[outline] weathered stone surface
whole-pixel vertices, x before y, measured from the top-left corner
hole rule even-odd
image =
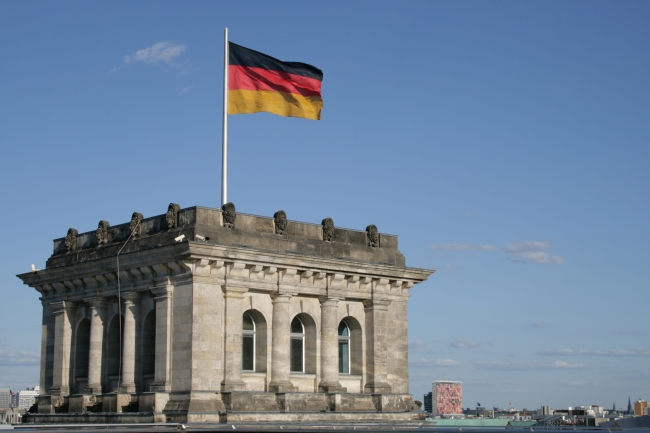
[[[102,220],[98,223],[98,229],[97,227],[96,234],[97,244],[99,245],[107,243],[109,241],[108,236],[108,229],[110,225],[111,224],[106,221]]]
[[[286,214],[282,209],[274,214],[274,218],[275,232],[277,234],[283,234],[286,232],[288,224]]]
[[[408,392],[407,303],[410,289],[433,272],[406,267],[395,236],[379,234],[376,230],[360,231],[336,228],[325,219],[321,225],[289,221],[279,212],[272,218],[240,214],[226,204],[222,210],[197,207],[179,209],[171,203],[166,214],[145,219],[135,212],[130,222],[113,226],[105,225],[106,233],[70,231],[70,238],[54,240],[54,251],[43,271],[18,275],[43,296],[41,387],[48,395],[38,396],[38,420],[49,422],[103,422],[114,421],[221,422],[227,420],[345,420],[355,413],[365,419],[412,419],[412,399]],[[343,320],[349,329],[349,371],[338,372],[338,326]],[[248,349],[254,348],[254,371],[242,371],[244,312],[254,320],[254,334],[247,331]],[[290,325],[295,317],[300,318],[302,332],[291,334]],[[299,358],[292,371],[292,346]],[[206,242],[194,242],[196,234],[210,239]],[[114,257],[121,248],[119,273]],[[107,240],[98,249],[99,238]]]
[[[69,228],[67,234],[65,238],[65,250],[66,252],[73,251],[77,249],[77,241],[78,231],[73,228]]]
[[[178,227],[178,214],[180,210],[180,206],[174,203],[170,203],[168,207],[168,211],[165,215],[167,226],[168,229],[172,229]]]

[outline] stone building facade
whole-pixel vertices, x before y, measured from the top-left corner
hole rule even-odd
[[[396,236],[379,233],[373,224],[364,231],[337,228],[328,217],[320,225],[289,221],[282,210],[270,218],[237,213],[230,202],[221,209],[194,207],[182,209],[172,202],[166,214],[145,218],[135,211],[129,223],[113,226],[102,220],[95,231],[82,233],[70,228],[66,237],[54,240],[54,251],[44,269],[17,276],[41,293],[43,304],[40,389],[36,413],[26,414],[28,421],[57,422],[166,421],[170,422],[283,420],[388,419],[418,419],[408,388],[407,303],[412,286],[426,279],[433,271],[406,267],[403,255],[398,250]]]

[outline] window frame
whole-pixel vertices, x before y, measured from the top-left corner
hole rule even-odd
[[[305,326],[302,320],[296,315],[292,320],[290,326],[290,374],[293,373],[305,373]],[[299,371],[291,369],[293,366],[293,352],[292,341],[301,339],[301,343],[302,355],[301,353],[302,369]],[[297,319],[301,326],[302,333],[297,333],[291,332],[292,324]]]
[[[341,361],[342,357],[340,348],[342,342],[347,343],[347,372],[341,371],[341,368],[339,368],[339,374],[343,374],[350,375],[352,370],[351,347],[351,330],[349,325],[343,320],[340,321],[337,331],[338,341],[338,353],[339,367],[341,367]],[[347,336],[341,335],[340,331],[339,331],[342,323],[347,331]]]
[[[253,330],[244,330],[243,319],[242,322],[242,372],[255,372],[256,370],[257,352],[256,354],[257,337],[256,333],[257,331],[257,327],[254,319],[248,312],[244,312],[243,315],[247,316],[251,321],[253,325]],[[244,340],[245,336],[249,336],[252,335],[253,339],[253,351],[252,362],[253,368],[252,370],[244,369]]]

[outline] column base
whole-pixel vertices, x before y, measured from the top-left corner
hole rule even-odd
[[[65,396],[70,394],[70,388],[66,386],[62,386],[60,387],[50,387],[49,392],[50,395],[57,396]]]
[[[388,383],[384,383],[378,382],[380,383],[367,383],[364,387],[364,393],[375,394],[389,394],[393,391],[391,387]]]
[[[291,392],[295,391],[298,389],[289,381],[284,381],[282,382],[271,382],[268,388],[270,393],[271,392],[280,392],[278,393]]]
[[[227,380],[223,382],[222,381],[221,387],[223,392],[236,391],[245,391],[246,389],[246,384],[244,381],[240,380],[234,381],[236,380]]]
[[[102,388],[101,384],[89,384],[84,387],[83,392],[85,394],[101,395],[102,393]]]
[[[346,387],[342,387],[340,383],[338,382],[321,382],[318,387],[318,391],[321,392],[330,393],[334,393],[347,392],[347,388]]]
[[[152,392],[170,392],[171,390],[171,384],[165,381],[155,381],[151,383],[149,391]]]
[[[121,393],[135,393],[136,391],[136,384],[132,382],[128,383],[122,383],[118,388],[118,392]]]

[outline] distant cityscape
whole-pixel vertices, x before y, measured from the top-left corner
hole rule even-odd
[[[442,427],[496,427],[509,425],[513,427],[546,426],[554,427],[569,426],[630,427],[650,427],[650,405],[648,401],[640,399],[633,402],[629,398],[626,406],[619,409],[614,401],[611,410],[599,405],[580,406],[563,408],[552,408],[548,406],[543,406],[537,409],[516,409],[511,402],[508,408],[501,408],[497,407],[489,408],[478,403],[474,409],[468,407],[463,409],[462,394],[462,382],[458,381],[438,380],[432,383],[432,391],[424,395],[423,402],[423,409],[428,415],[428,420]]]
[[[39,386],[34,386],[34,387],[14,392],[9,388],[0,388],[0,424],[19,424],[22,420],[22,415],[36,403],[36,398],[39,394],[40,390]]]

